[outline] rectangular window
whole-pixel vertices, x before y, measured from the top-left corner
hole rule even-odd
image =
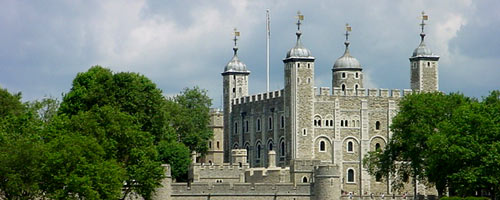
[[[269,130],[272,130],[273,128],[273,121],[272,117],[269,117],[268,120],[268,126]]]

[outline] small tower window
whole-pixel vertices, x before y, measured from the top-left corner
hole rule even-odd
[[[342,119],[341,121],[341,127],[345,126],[344,125],[344,121]]]
[[[238,124],[239,123],[235,122],[234,127],[234,133],[237,134],[238,132]]]
[[[303,134],[302,132],[303,136],[305,136],[307,135],[307,129],[303,129]]]
[[[430,62],[427,62],[427,66],[430,67]]]
[[[280,146],[281,147],[280,150],[280,154],[283,158],[285,155],[285,144],[284,140],[282,140]]]
[[[258,120],[257,118],[256,125],[257,131],[261,131],[261,122],[260,117]]]
[[[355,86],[355,90],[358,90],[358,86],[359,87],[357,83]]]
[[[269,117],[268,120],[268,129],[271,130],[273,129],[273,121],[272,117]]]
[[[375,149],[376,151],[380,150],[380,146],[381,147],[380,143],[376,143],[375,145]]]
[[[247,119],[245,122],[245,132],[247,132],[248,134],[249,130],[249,123]]]
[[[376,121],[375,128],[376,130],[380,130],[380,122],[378,121]]]
[[[218,140],[216,143],[217,149],[220,149],[220,142]]]
[[[307,83],[311,83],[311,78],[308,78],[307,81]]]
[[[376,173],[375,177],[376,181],[377,182],[381,182],[382,177],[381,173]]]
[[[250,153],[248,143],[246,146],[247,155],[246,156],[246,160],[248,161],[246,161],[248,164],[249,160]]]
[[[319,151],[321,152],[325,152],[326,150],[326,146],[325,141],[320,141],[319,146]]]
[[[353,143],[354,142],[350,141],[347,143],[347,152],[354,152],[353,149]]]
[[[269,151],[272,151],[273,149],[273,144],[271,140],[269,143]]]
[[[260,159],[261,157],[261,146],[259,143],[257,146],[257,159]]]
[[[346,87],[345,84],[342,84],[342,91],[345,91]]]
[[[342,78],[346,78],[346,73],[344,71],[342,74]]]
[[[210,140],[208,144],[210,150],[212,147],[212,142]]]
[[[236,91],[236,88],[233,88],[233,93],[237,92]]]
[[[344,123],[347,128],[348,126],[348,120],[345,120],[345,123]]]
[[[333,126],[333,120],[330,120],[330,126]]]
[[[281,114],[280,121],[280,127],[282,130],[285,126],[284,116],[282,115]]]
[[[304,176],[302,180],[303,183],[307,183],[308,181],[307,177]]]
[[[359,78],[359,73],[357,71],[355,74],[355,78]]]
[[[347,178],[347,182],[350,183],[354,183],[354,170],[352,169],[348,169]]]
[[[311,65],[310,67],[310,63],[307,64],[309,65],[307,65],[310,70]]]

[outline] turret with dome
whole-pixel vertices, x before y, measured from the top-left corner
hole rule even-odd
[[[346,31],[345,35],[347,40],[344,42],[345,46],[345,51],[343,55],[336,60],[333,66],[332,71],[332,84],[334,88],[341,88],[343,92],[348,88],[352,88],[356,90],[362,88],[363,88],[363,78],[362,69],[361,65],[358,60],[351,55],[349,49],[349,36],[351,31],[351,27],[346,23]]]

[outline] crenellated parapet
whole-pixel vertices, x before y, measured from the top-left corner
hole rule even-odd
[[[321,87],[318,92],[317,90],[316,92],[316,96],[334,96],[341,97],[339,96],[356,97],[383,97],[400,98],[410,94],[414,93],[414,91],[410,89],[404,89],[402,93],[400,89],[389,89],[381,88],[377,89],[373,88],[368,89],[364,88],[360,88],[356,90],[352,88],[346,88],[344,91],[340,88],[334,87],[332,91],[332,93],[330,93],[330,88],[328,87]]]
[[[276,91],[268,92],[256,94],[255,95],[247,96],[239,98],[235,98],[231,100],[231,104],[233,105],[237,105],[251,103],[263,101],[272,99],[281,98],[283,94],[284,90],[278,90]]]

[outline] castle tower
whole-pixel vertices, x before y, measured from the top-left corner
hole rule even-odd
[[[296,33],[297,37],[296,45],[287,52],[287,56],[284,60],[284,76],[285,86],[284,91],[285,117],[285,121],[290,123],[285,123],[286,158],[287,162],[292,159],[304,158],[310,155],[310,142],[312,139],[312,124],[314,88],[314,58],[309,50],[302,45],[300,25],[304,17],[298,12],[297,19],[298,17],[297,26],[298,28]]]
[[[226,66],[223,73],[221,73],[223,77],[223,98],[224,120],[223,124],[224,128],[224,140],[223,144],[224,152],[224,162],[230,162],[230,154],[232,147],[230,146],[231,136],[231,130],[234,130],[232,123],[230,120],[231,106],[231,100],[234,98],[238,98],[248,96],[248,77],[250,73],[244,63],[240,61],[237,55],[238,48],[237,45],[237,41],[240,34],[235,28],[234,31],[234,45],[233,49],[234,53],[233,57]]]
[[[349,34],[351,31],[351,27],[346,23],[346,34],[345,32],[346,40],[344,43],[346,47],[345,46],[345,51],[343,55],[335,61],[332,71],[332,82],[333,87],[341,88],[343,92],[347,88],[353,88],[355,91],[359,88],[363,88],[363,79],[362,68],[358,60],[350,55],[349,48],[350,43],[348,39]]]
[[[423,12],[422,13],[421,34],[420,32],[421,40],[420,45],[413,51],[413,55],[409,58],[410,62],[411,80],[411,89],[417,91],[428,92],[439,91],[438,70],[438,64],[439,56],[433,54],[430,49],[426,46],[424,42],[424,38],[426,34],[424,32],[425,20],[428,20],[428,16]]]
[[[332,164],[327,164],[325,165],[320,165],[315,167],[314,172],[314,198],[310,198],[316,200],[321,200],[340,199],[341,195],[341,182],[338,165]]]

